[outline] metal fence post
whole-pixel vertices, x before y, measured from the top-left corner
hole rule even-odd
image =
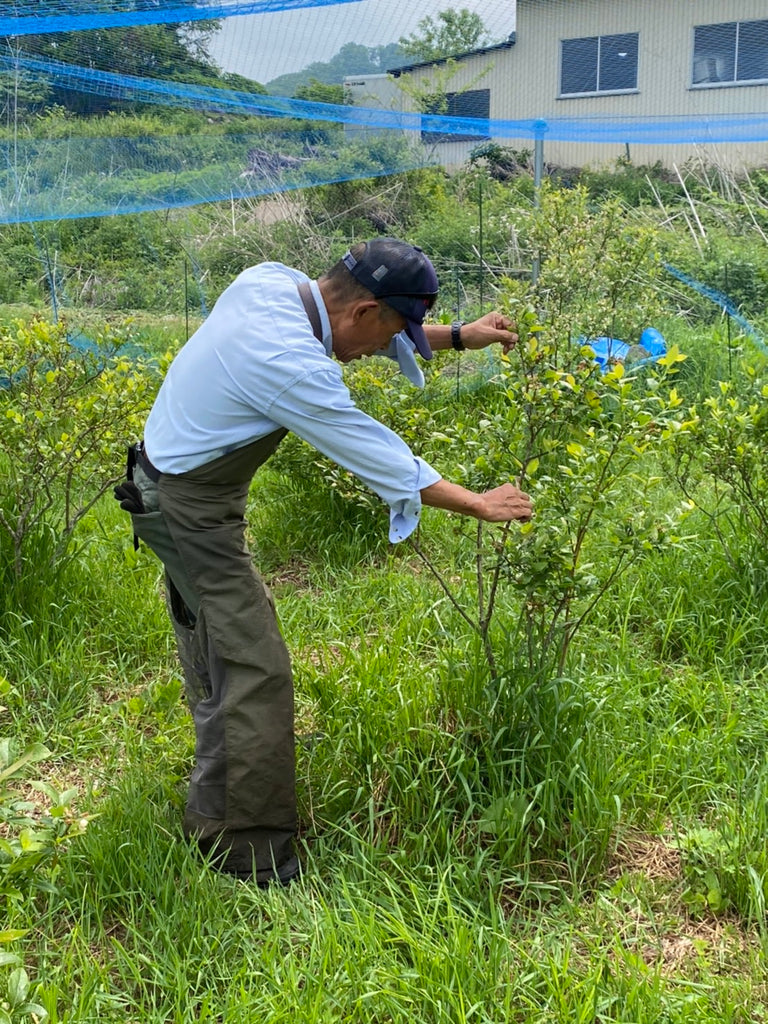
[[[546,122],[540,120],[534,122],[534,204],[537,210],[540,206],[540,196],[544,162],[544,133],[547,127]],[[531,276],[532,284],[536,285],[540,271],[540,259],[537,254],[533,259]]]

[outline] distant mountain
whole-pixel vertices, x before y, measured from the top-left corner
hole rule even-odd
[[[308,84],[312,79],[325,84],[341,84],[345,76],[382,73],[407,63],[408,59],[398,43],[391,43],[383,46],[371,47],[353,43],[347,43],[327,62],[313,62],[301,71],[285,74],[277,77],[266,84],[267,91],[273,95],[294,96],[299,88]]]

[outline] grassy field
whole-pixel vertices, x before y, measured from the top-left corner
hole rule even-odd
[[[348,370],[360,406],[391,426],[447,477],[477,489],[519,476],[535,500],[532,526],[487,527],[428,508],[415,541],[389,546],[386,509],[345,475],[290,436],[257,477],[250,492],[249,539],[255,562],[276,595],[281,624],[295,663],[302,881],[287,890],[264,891],[213,872],[182,839],[181,820],[194,744],[156,559],[131,543],[130,523],[108,492],[78,521],[79,502],[120,474],[125,443],[139,430],[166,352],[186,338],[202,316],[183,288],[175,222],[107,217],[71,234],[60,224],[49,241],[67,270],[64,292],[90,281],[92,303],[63,305],[71,334],[100,341],[112,330],[130,343],[107,373],[98,351],[79,378],[65,333],[29,320],[42,301],[42,276],[15,281],[40,245],[18,226],[7,237],[7,305],[0,310],[0,901],[0,1024],[163,1024],[281,1022],[301,1024],[751,1023],[768,1020],[768,844],[768,461],[766,353],[706,296],[665,273],[665,259],[716,293],[726,282],[735,307],[766,335],[762,174],[747,201],[694,193],[634,208],[605,198],[646,181],[646,171],[624,168],[596,191],[546,189],[535,214],[524,189],[487,191],[486,260],[506,267],[544,252],[536,291],[525,275],[494,279],[494,298],[517,317],[524,337],[510,361],[445,353],[431,362],[424,392],[416,392],[378,360]],[[305,215],[268,229],[247,211],[209,210],[193,217],[205,286],[213,293],[248,261],[277,257],[315,272],[364,222],[327,230],[356,203],[342,190],[314,195],[317,237]],[[448,321],[461,265],[468,278],[462,314],[470,317],[479,283],[468,269],[475,178],[446,184],[431,176],[405,183],[432,211],[421,226],[391,222],[454,270],[439,314]],[[672,354],[664,368],[599,375],[578,340],[605,332],[634,340],[648,323],[662,328]],[[166,299],[128,317],[125,301]],[[695,236],[686,212],[694,202],[703,237]],[[40,506],[46,511],[34,528],[23,517]],[[156,262],[140,263],[142,238]]]
[[[0,754],[46,745],[1,793],[0,885],[7,912],[0,950],[0,1021],[104,1022],[372,1022],[756,1022],[768,1019],[766,892],[768,562],[749,524],[733,507],[716,532],[704,511],[691,508],[675,544],[645,547],[584,618],[560,673],[535,671],[520,653],[523,589],[502,578],[487,639],[494,653],[493,671],[477,629],[478,542],[476,524],[427,509],[416,548],[386,544],[386,512],[335,480],[290,472],[291,449],[253,484],[249,522],[253,557],[275,594],[295,668],[303,881],[287,890],[265,892],[209,870],[182,841],[181,816],[194,745],[155,559],[145,549],[133,552],[127,518],[108,495],[82,521],[69,555],[49,571],[5,579],[0,638],[2,736],[14,740]],[[417,428],[439,452],[440,433],[488,419],[468,441],[482,446],[505,390],[485,372],[458,394],[449,355],[440,381],[390,414],[404,431]],[[601,511],[606,522],[630,512],[648,494],[672,509],[682,498],[653,456],[640,456]],[[516,526],[503,539],[499,527],[482,530],[484,559],[526,543]],[[721,374],[711,336],[698,338],[697,374]],[[14,822],[25,815],[37,823],[19,846]],[[598,529],[592,549],[597,564],[611,552]],[[451,448],[439,465],[448,474],[462,472]],[[46,858],[34,861],[35,828]]]

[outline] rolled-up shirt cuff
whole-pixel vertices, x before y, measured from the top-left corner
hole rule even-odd
[[[422,506],[421,495],[420,491],[443,478],[433,467],[416,456],[416,460],[419,465],[419,489],[410,496],[401,500],[390,506],[390,522],[389,539],[392,544],[407,539],[419,525]]]

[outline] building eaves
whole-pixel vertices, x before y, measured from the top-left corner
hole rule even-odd
[[[396,78],[406,73],[423,68],[440,66],[452,61],[459,61],[470,57],[507,49],[511,48],[515,44],[516,33],[512,32],[505,40],[499,43],[431,60],[411,64],[389,69],[386,73]]]

